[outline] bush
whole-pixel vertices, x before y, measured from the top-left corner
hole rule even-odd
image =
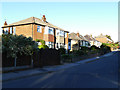
[[[41,39],[37,39],[34,41],[39,42],[41,42],[43,46],[44,44],[45,46],[45,41]]]
[[[72,55],[67,54],[63,54],[62,57],[63,62],[72,62]]]
[[[93,45],[89,48],[94,51],[95,50],[100,49],[94,45]]]
[[[73,53],[73,55],[78,56],[80,56],[86,54],[86,52],[82,50],[74,50]]]
[[[87,53],[91,50],[87,47],[83,46],[81,46],[81,50],[85,53],[83,54],[89,54]]]
[[[111,52],[111,51],[110,47],[103,43],[100,48],[100,52],[102,55],[106,53]]]
[[[21,35],[20,36],[14,35],[9,35],[11,34],[7,35],[3,34],[2,37],[2,52],[7,54],[5,55],[8,57],[17,58],[17,55],[32,55],[34,51],[35,53],[38,49],[38,46],[36,42],[31,39],[33,38],[30,37],[28,38]]]
[[[59,54],[65,54],[66,52],[65,48],[60,48],[57,50],[61,53]]]
[[[39,45],[38,48],[40,49],[44,48],[42,49],[50,48],[46,45]]]

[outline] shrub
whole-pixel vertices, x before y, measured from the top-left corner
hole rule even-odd
[[[14,35],[9,35],[11,34],[7,35],[3,34],[2,37],[2,52],[5,53],[6,53],[7,57],[17,58],[17,55],[24,55],[22,54],[27,55],[32,55],[33,53],[34,52],[38,50],[37,46],[38,48],[38,46],[36,42],[31,39],[33,38],[30,37],[28,38],[21,35],[20,36]]]
[[[44,44],[45,46],[45,41],[41,39],[37,39],[34,41],[39,42],[41,42],[43,46]]]
[[[38,47],[39,49],[44,48],[42,49],[50,48],[46,45],[39,45]]]
[[[87,53],[91,50],[87,47],[83,46],[81,46],[81,50],[85,53],[83,54],[89,54]]]
[[[78,56],[80,56],[86,54],[86,52],[82,50],[74,50],[73,53],[73,55]]]
[[[66,54],[64,54],[60,57],[62,57],[63,62],[72,62],[72,55]]]
[[[65,48],[60,48],[57,50],[61,53],[59,54],[65,54],[66,52]]]
[[[100,48],[100,53],[103,54],[107,53],[111,51],[110,47],[103,43]]]

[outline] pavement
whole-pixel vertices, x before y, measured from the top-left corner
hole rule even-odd
[[[0,82],[6,82],[4,81],[14,80],[18,79],[32,76],[42,74],[54,72],[65,69],[75,66],[86,63],[91,62],[97,60],[99,60],[101,58],[107,57],[112,55],[116,53],[116,51],[112,51],[114,52],[111,52],[99,57],[95,57],[93,58],[87,59],[73,63],[68,63],[61,65],[49,66],[45,66],[42,68],[38,68],[32,69],[21,71],[17,71],[13,72],[5,73],[0,74],[0,77],[2,77],[2,81],[0,78]]]

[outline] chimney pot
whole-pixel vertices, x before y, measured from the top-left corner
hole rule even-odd
[[[45,23],[46,20],[45,15],[43,15],[42,19]]]
[[[77,33],[78,38],[79,37],[79,33]]]
[[[7,22],[5,21],[4,25],[7,25]]]

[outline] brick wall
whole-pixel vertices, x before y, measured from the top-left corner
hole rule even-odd
[[[44,26],[40,26],[42,27],[42,32],[40,33],[41,32],[37,32],[37,25],[34,24],[33,27],[34,32],[33,33],[34,37],[33,35],[33,40],[40,39],[42,39],[43,41],[44,37],[43,39],[44,35]]]
[[[16,35],[23,35],[27,37],[32,37],[32,24],[28,25],[26,25],[16,26]]]
[[[44,34],[44,40],[47,42],[54,42],[54,35],[48,34]]]

